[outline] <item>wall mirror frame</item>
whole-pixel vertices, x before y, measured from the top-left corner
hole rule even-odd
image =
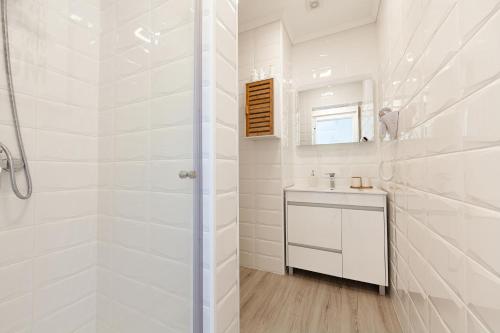
[[[360,143],[374,142],[375,138],[375,83],[371,77],[366,76],[347,79],[342,81],[324,82],[298,88],[296,92],[296,130],[297,146],[303,146]]]

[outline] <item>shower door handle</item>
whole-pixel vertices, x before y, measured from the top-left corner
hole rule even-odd
[[[187,171],[183,170],[179,172],[179,178],[184,179],[190,178],[191,179],[195,179],[196,177],[196,171]]]

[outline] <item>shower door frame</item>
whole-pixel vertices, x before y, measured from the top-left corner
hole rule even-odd
[[[202,177],[203,173],[202,166],[202,65],[202,45],[203,41],[202,34],[202,0],[193,0],[194,18],[194,40],[193,57],[194,63],[193,90],[193,167],[196,176],[193,183],[193,301],[193,333],[203,333],[203,226],[203,181]]]

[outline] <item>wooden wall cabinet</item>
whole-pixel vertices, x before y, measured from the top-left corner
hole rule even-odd
[[[275,105],[276,101],[275,96],[275,85],[274,78],[252,82],[246,84],[246,137],[251,137],[272,136],[276,135],[275,130]]]

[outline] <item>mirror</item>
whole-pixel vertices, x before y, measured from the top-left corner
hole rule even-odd
[[[369,142],[374,140],[374,84],[372,80],[368,79],[338,84],[330,84],[317,88],[298,91],[297,109],[298,127],[298,145],[316,145],[350,143]]]

